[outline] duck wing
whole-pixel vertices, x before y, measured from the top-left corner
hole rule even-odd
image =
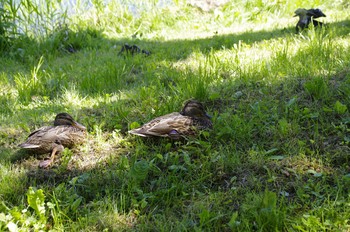
[[[52,132],[54,127],[50,126],[46,126],[48,127],[42,127],[34,131],[30,134],[25,142],[19,145],[20,148],[26,149],[33,150],[39,153],[43,153],[50,152],[57,138]]]
[[[44,148],[44,146],[46,150],[50,150],[52,146],[53,143],[60,143],[65,146],[71,146],[74,142],[74,141],[71,136],[75,136],[79,135],[81,137],[78,132],[82,133],[79,129],[69,126],[50,126],[46,127],[43,127],[38,129],[34,131],[30,134],[25,142],[19,145],[21,148],[28,149]]]
[[[143,125],[142,127],[129,131],[129,133],[145,137],[153,136],[166,137],[172,136],[173,133],[180,134],[192,134],[192,127],[193,121],[190,117],[184,116],[179,113],[175,112],[175,113],[168,114],[154,119],[151,121]]]

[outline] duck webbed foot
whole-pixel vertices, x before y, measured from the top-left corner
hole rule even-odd
[[[50,158],[40,162],[39,165],[40,168],[47,168],[51,166],[54,160],[56,153],[60,153],[64,148],[61,144],[57,144],[52,151]]]

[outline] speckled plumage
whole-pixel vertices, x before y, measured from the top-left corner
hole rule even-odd
[[[86,135],[86,128],[82,125],[75,121],[73,119],[69,114],[65,113],[59,113],[56,117],[54,122],[54,126],[50,126],[42,127],[34,131],[30,134],[25,142],[18,146],[22,148],[38,154],[43,154],[51,152],[51,156],[49,160],[42,161],[39,166],[45,168],[50,166],[54,159],[55,155],[60,152],[66,147],[70,148],[77,144],[82,143]]]
[[[194,100],[190,100],[186,102],[186,103],[181,112],[176,112],[161,116],[156,118],[145,124],[141,127],[129,131],[129,133],[140,136],[145,137],[168,137],[172,139],[178,139],[183,136],[187,136],[196,135],[199,129],[200,130],[208,129],[212,128],[212,123],[209,116],[206,113],[203,106],[199,101]]]

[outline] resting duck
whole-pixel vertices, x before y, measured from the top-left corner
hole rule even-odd
[[[73,145],[82,143],[85,137],[86,133],[86,128],[82,125],[74,120],[69,114],[65,113],[60,113],[55,116],[54,126],[50,126],[42,127],[34,131],[30,134],[25,142],[19,145],[19,147],[38,154],[43,154],[51,152],[50,158],[39,163],[39,167],[46,168],[50,166],[53,162],[56,154],[62,151],[66,147],[70,148],[74,146]]]
[[[314,27],[320,26],[320,27],[324,24],[320,22],[313,19],[321,17],[326,17],[326,16],[319,8],[313,9],[314,8],[307,10],[303,8],[300,8],[296,10],[295,13],[294,17],[299,16],[299,20],[296,26],[296,33],[298,33],[300,29],[301,30],[308,27],[311,22],[313,23]]]
[[[188,100],[185,104],[181,112],[176,112],[172,113],[162,116],[156,118],[145,124],[141,127],[136,129],[130,130],[129,133],[140,136],[145,137],[168,137],[172,139],[179,139],[184,136],[193,135],[197,134],[198,130],[208,129],[212,128],[212,123],[209,116],[206,113],[203,104],[198,101],[194,100]]]

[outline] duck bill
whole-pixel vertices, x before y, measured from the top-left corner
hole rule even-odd
[[[210,114],[209,116],[206,112],[205,116],[209,119],[213,118],[212,117]]]
[[[79,123],[75,121],[74,120],[73,126],[81,130],[86,130],[86,127]]]

